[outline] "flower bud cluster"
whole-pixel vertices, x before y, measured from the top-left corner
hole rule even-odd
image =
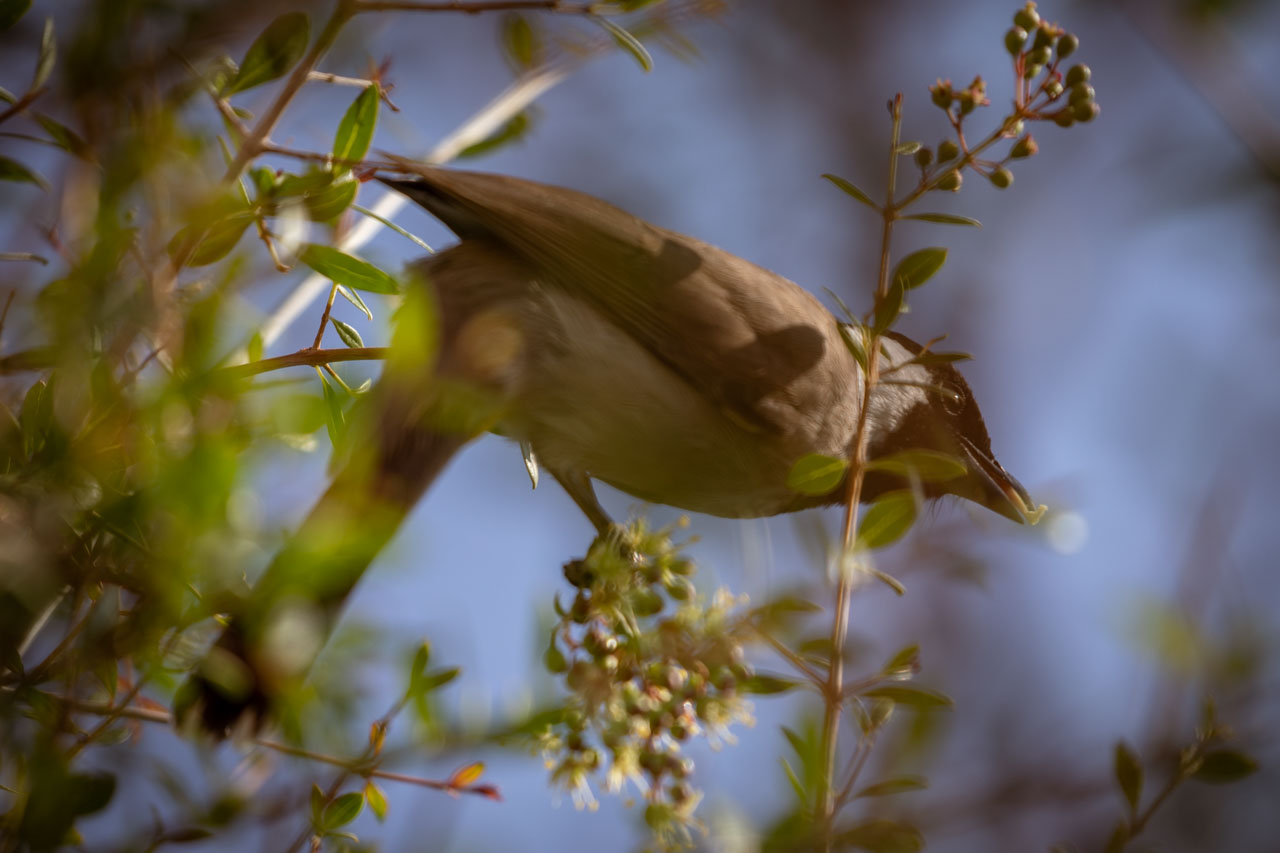
[[[604,773],[603,790],[616,793],[633,783],[646,799],[645,819],[660,839],[686,837],[701,794],[690,784],[694,763],[681,750],[690,739],[705,735],[714,743],[734,740],[727,729],[734,722],[751,723],[750,707],[739,688],[753,675],[730,617],[740,602],[721,589],[707,603],[690,582],[696,567],[671,540],[671,529],[651,531],[641,520],[595,541],[585,558],[565,564],[566,578],[576,591],[568,608],[556,601],[557,620],[543,661],[552,673],[562,676],[569,695],[566,712],[539,740],[555,781],[567,789],[579,805],[594,805],[589,782],[599,771]]]

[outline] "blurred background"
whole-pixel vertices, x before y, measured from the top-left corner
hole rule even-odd
[[[930,789],[853,807],[914,821],[936,851],[1102,849],[1123,804],[1112,778],[1113,744],[1123,738],[1150,761],[1148,784],[1154,792],[1169,752],[1190,740],[1206,693],[1262,770],[1235,786],[1183,785],[1143,835],[1159,850],[1275,850],[1280,586],[1273,486],[1280,478],[1280,93],[1270,82],[1280,41],[1280,7],[1270,2],[1100,3],[1061,0],[1039,10],[1079,36],[1103,112],[1088,126],[1032,126],[1041,153],[1015,165],[1015,186],[1002,192],[971,174],[960,194],[937,193],[922,207],[979,218],[982,230],[909,222],[896,232],[896,252],[945,244],[950,259],[936,280],[916,295],[900,330],[921,341],[947,332],[947,347],[976,355],[962,369],[982,404],[997,456],[1052,513],[1033,529],[951,501],[940,504],[881,560],[909,594],[869,585],[855,596],[850,631],[868,669],[909,642],[921,645],[922,680],[957,702],[948,715],[905,715],[870,768],[928,775]],[[534,124],[522,138],[466,165],[588,191],[663,227],[686,232],[787,276],[817,294],[828,287],[859,312],[870,306],[880,237],[876,217],[819,177],[834,171],[881,197],[889,126],[885,100],[904,92],[904,137],[936,145],[948,128],[926,89],[938,78],[987,80],[993,118],[1009,100],[1011,79],[1002,39],[1016,4],[981,0],[960,4],[744,3],[682,29],[699,54],[685,60],[657,50],[651,74],[620,50],[588,61],[536,103]],[[485,436],[456,459],[358,589],[343,625],[383,631],[358,680],[356,721],[379,715],[397,691],[401,651],[428,636],[436,659],[464,670],[441,699],[448,714],[477,727],[527,707],[552,689],[537,669],[552,597],[566,588],[559,567],[589,544],[592,528],[552,481],[532,491],[517,446]],[[626,850],[645,843],[640,810],[608,795],[590,812],[551,790],[536,756],[478,751],[402,756],[396,768],[440,779],[465,760],[482,759],[503,803],[396,787],[385,826],[364,814],[353,831],[387,850]],[[397,113],[383,110],[373,148],[419,156],[511,82],[492,15],[366,15],[344,32],[322,70],[359,76],[387,57]],[[746,850],[790,805],[779,727],[812,715],[813,704],[793,696],[755,700],[756,725],[718,752],[695,746],[707,850]],[[723,585],[759,600],[824,577],[812,546],[819,526],[838,531],[839,511],[759,520],[690,519],[701,589]],[[263,530],[288,530],[326,481],[324,441],[317,451],[266,454],[245,499]],[[23,149],[24,161],[51,177],[52,191],[4,183],[0,251],[42,244],[41,224],[69,214],[56,153]],[[28,74],[46,13],[65,39],[86,39],[84,3],[42,2],[0,42],[0,83]],[[272,137],[293,147],[324,150],[353,90],[308,86]],[[141,740],[91,757],[122,772],[157,754],[188,775],[204,764],[244,774],[235,751],[197,751],[155,726]],[[216,22],[187,45],[195,56],[239,55],[269,18],[289,4],[207,3]],[[80,825],[92,849],[113,849],[149,818],[159,788],[140,769],[107,811]],[[302,276],[269,274],[242,295],[246,325],[269,312]],[[282,849],[299,829],[287,823],[223,836],[203,849]],[[361,253],[392,271],[421,252],[388,230]],[[59,273],[54,266],[0,266],[3,288],[30,294]],[[661,525],[681,514],[600,489],[615,519],[642,512]],[[319,302],[266,352],[272,356],[310,345]],[[396,221],[434,246],[453,239],[424,213],[406,209]],[[19,299],[4,331],[6,352],[35,344]],[[265,107],[272,88],[244,95],[249,110]],[[359,200],[370,205],[383,190],[367,185]],[[150,44],[160,65],[170,45]]]

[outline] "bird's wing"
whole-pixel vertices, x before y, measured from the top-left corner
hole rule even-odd
[[[462,238],[500,242],[525,259],[542,275],[541,284],[559,288],[587,302],[634,338],[691,385],[748,427],[786,434],[797,427],[796,413],[809,420],[827,411],[838,381],[849,381],[852,361],[839,341],[834,318],[812,296],[788,280],[740,258],[689,237],[661,229],[589,195],[510,177],[431,168],[414,168],[420,180],[387,183],[408,194]]]

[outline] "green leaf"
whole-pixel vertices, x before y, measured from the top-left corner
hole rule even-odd
[[[868,470],[880,470],[906,477],[914,476],[925,482],[943,482],[966,474],[969,470],[963,461],[949,454],[931,450],[915,449],[900,452],[870,461],[867,465]]]
[[[348,324],[331,316],[330,321],[333,325],[339,337],[346,346],[350,348],[362,348],[364,344],[357,330]]]
[[[519,113],[508,121],[498,130],[488,137],[465,148],[457,154],[456,159],[464,159],[476,157],[490,152],[502,146],[519,139],[527,133],[532,124],[531,113],[527,110]]]
[[[858,526],[855,548],[868,550],[884,547],[898,540],[907,532],[917,515],[916,496],[909,490],[902,490],[887,493],[876,500],[866,512]]]
[[[645,72],[652,71],[653,67],[652,57],[640,41],[628,31],[608,18],[601,16],[594,16],[595,20],[606,29],[619,47],[631,54]]]
[[[923,836],[918,829],[888,820],[879,819],[866,822],[845,830],[840,830],[835,837],[836,844],[841,847],[850,847],[877,853],[917,853],[924,849],[925,842]]]
[[[377,85],[370,85],[360,93],[346,111],[337,129],[332,153],[336,161],[357,161],[363,159],[369,149],[376,126],[379,106],[379,93]],[[337,170],[348,170],[349,166],[334,164]]]
[[[426,692],[430,692],[438,689],[454,681],[460,675],[460,668],[452,667],[429,674],[422,680],[422,689]]]
[[[923,221],[941,224],[948,224],[977,227],[981,228],[981,224],[978,220],[968,217],[942,213],[922,213],[902,216],[902,219]]]
[[[343,446],[346,432],[346,422],[343,401],[324,376],[320,374],[322,382],[323,392],[328,414],[326,425],[331,444],[336,451]]]
[[[312,824],[319,828],[321,821],[321,817],[325,802],[325,796],[318,784],[313,783],[310,793],[309,801]]]
[[[36,381],[28,389],[19,410],[18,419],[21,428],[23,444],[23,454],[30,459],[45,445],[50,431],[54,424],[53,405],[52,379]]]
[[[926,778],[919,776],[902,776],[888,779],[866,787],[856,793],[854,798],[885,796],[910,791],[926,789],[929,785]]]
[[[49,188],[47,182],[40,176],[17,161],[4,156],[0,155],[0,181],[24,182],[33,184],[47,190]]]
[[[1115,826],[1104,848],[1104,853],[1123,853],[1125,847],[1130,839],[1130,831],[1126,821],[1121,820]]]
[[[338,285],[338,292],[349,302],[365,314],[369,321],[373,319],[371,311],[360,297],[358,293],[344,286]]]
[[[13,26],[28,10],[31,4],[31,0],[0,0],[0,32],[7,30]]]
[[[541,50],[540,39],[526,17],[517,13],[510,13],[503,18],[501,30],[501,40],[504,51],[516,69],[522,71],[531,69],[537,63]]]
[[[871,698],[885,699],[901,705],[923,710],[942,709],[950,709],[954,704],[953,700],[944,694],[926,689],[901,685],[883,685],[864,691],[861,695]]]
[[[321,820],[321,826],[323,830],[328,831],[344,826],[350,823],[358,816],[364,805],[364,798],[361,792],[349,792],[338,797],[325,806]]]
[[[910,644],[897,652],[887,661],[882,672],[886,675],[892,676],[907,672],[913,671],[918,667],[919,659],[919,646],[915,644]]]
[[[1220,750],[1206,754],[1192,777],[1198,781],[1213,784],[1226,784],[1238,781],[1251,775],[1258,770],[1259,766],[1256,760],[1250,756],[1234,750]]]
[[[821,176],[828,180],[844,192],[859,201],[877,210],[881,208],[864,192],[859,188],[847,180],[831,173],[826,173]]]
[[[169,250],[171,254],[175,253],[192,239],[199,237],[200,241],[186,260],[187,266],[204,266],[220,260],[232,251],[254,219],[252,214],[245,212],[221,219],[209,226],[189,225],[180,230],[169,243]]]
[[[849,465],[848,460],[814,453],[804,456],[795,463],[788,474],[787,486],[794,491],[808,495],[825,495],[836,489],[844,477]]]
[[[786,775],[798,800],[802,803],[806,802],[808,798],[803,787],[789,762],[784,758],[778,758],[782,764]]]
[[[287,174],[278,179],[274,187],[274,194],[278,197],[284,198],[298,196],[304,196],[318,192],[330,186],[335,180],[334,174],[328,170],[320,169],[311,169],[301,175]]]
[[[299,256],[301,261],[318,273],[340,285],[344,285],[354,289],[385,294],[394,294],[398,292],[398,284],[392,276],[365,261],[328,246],[316,244],[307,244]]]
[[[34,253],[24,252],[0,252],[0,261],[9,262],[35,262],[44,265],[48,265],[49,261],[46,257]]]
[[[972,355],[967,353],[959,352],[935,352],[929,351],[914,357],[909,362],[922,365],[945,364],[950,364],[961,361],[972,359]]]
[[[84,139],[71,129],[47,115],[40,113],[35,113],[34,118],[49,135],[55,144],[77,157],[83,159],[88,159],[89,148]]]
[[[416,651],[410,667],[409,682],[406,695],[411,697],[422,692],[422,688],[426,675],[426,670],[430,660],[431,651],[429,642],[423,641]]]
[[[45,23],[42,35],[41,45],[32,82],[30,89],[33,91],[41,89],[47,81],[55,65],[57,52],[54,22],[52,18],[47,18]]]
[[[255,332],[248,342],[246,348],[247,358],[250,363],[260,361],[263,355],[264,343],[260,332]]]
[[[877,333],[881,333],[888,329],[901,313],[903,302],[904,289],[895,277],[882,298],[877,299],[874,315],[873,328]]]
[[[775,676],[758,674],[750,677],[741,683],[740,688],[743,692],[761,695],[774,695],[784,693],[801,686],[799,681]]]
[[[352,204],[358,192],[360,184],[347,173],[336,180],[329,186],[304,196],[304,201],[308,215],[314,222],[330,222],[334,220]]]
[[[898,155],[913,155],[923,147],[921,142],[917,141],[910,141],[899,144],[895,150]]]
[[[934,275],[944,264],[947,256],[947,249],[939,247],[931,247],[913,252],[901,260],[895,268],[892,277],[893,283],[905,290],[912,289],[921,285]]]
[[[1143,768],[1137,755],[1123,742],[1118,742],[1115,747],[1114,764],[1114,773],[1119,787],[1130,809],[1130,814],[1136,814],[1143,786]]]
[[[300,12],[293,12],[275,18],[250,46],[235,76],[226,87],[222,94],[226,96],[241,92],[276,79],[288,72],[303,55],[309,42],[309,22],[307,16]]]
[[[838,327],[842,340],[865,374],[868,368],[867,361],[867,354],[865,348],[863,326],[845,323],[841,323]]]
[[[370,779],[366,784],[363,793],[368,806],[379,822],[383,822],[388,812],[389,805],[385,793]]]

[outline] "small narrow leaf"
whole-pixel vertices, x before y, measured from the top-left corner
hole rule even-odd
[[[349,824],[358,816],[364,805],[364,798],[361,792],[349,792],[338,797],[325,807],[320,821],[322,829],[329,831]]]
[[[312,822],[315,826],[319,826],[325,802],[324,793],[317,783],[313,783],[309,799]]]
[[[373,319],[372,313],[361,298],[358,293],[344,286],[338,285],[338,292],[349,302],[361,311],[369,320]]]
[[[456,667],[452,667],[434,672],[428,675],[423,682],[423,687],[424,691],[429,692],[440,688],[455,680],[460,675],[460,668]]]
[[[1192,777],[1198,781],[1213,784],[1225,784],[1238,781],[1256,772],[1259,766],[1255,759],[1241,752],[1230,750],[1219,750],[1206,755]]]
[[[892,282],[904,290],[912,289],[921,285],[934,275],[944,265],[947,255],[947,249],[938,247],[932,247],[913,252],[901,260],[893,271]]]
[[[913,672],[919,667],[919,646],[914,643],[905,647],[896,653],[886,662],[883,673],[890,676],[894,676],[904,672]]]
[[[89,148],[84,139],[68,127],[47,115],[40,113],[35,113],[34,118],[49,135],[54,143],[78,158],[89,159]]]
[[[465,148],[457,154],[456,159],[467,159],[485,154],[525,136],[532,124],[531,114],[526,110],[513,117],[494,133],[488,137]]]
[[[784,693],[800,686],[800,682],[776,676],[756,674],[740,684],[739,689],[746,693],[751,693],[759,695],[774,695]]]
[[[26,252],[0,252],[0,261],[7,262],[35,262],[44,265],[48,265],[49,261],[46,257],[37,254]]]
[[[328,246],[316,244],[307,244],[299,256],[301,261],[321,275],[340,285],[345,285],[354,289],[386,294],[398,293],[398,284],[392,276],[365,261]]]
[[[343,407],[341,398],[321,373],[324,398],[328,414],[326,426],[332,446],[336,450],[343,446],[346,429],[345,413]]]
[[[337,129],[332,153],[335,160],[342,161],[357,161],[363,159],[369,149],[376,126],[379,104],[379,94],[377,85],[370,85],[360,93],[346,111]],[[337,170],[346,170],[350,166],[336,165]]]
[[[894,777],[866,787],[855,793],[855,798],[885,796],[910,791],[926,789],[929,785],[925,777],[915,776]]]
[[[278,17],[271,22],[248,49],[236,75],[227,86],[223,94],[230,95],[252,88],[283,76],[303,55],[309,42],[309,22],[307,16],[300,12],[293,12]]]
[[[33,184],[47,190],[49,185],[42,177],[17,161],[7,157],[0,155],[0,181],[24,182]]]
[[[47,81],[54,67],[56,60],[56,44],[54,22],[52,18],[48,18],[45,23],[42,35],[41,45],[31,87],[32,91],[41,89]]]
[[[532,488],[536,490],[539,479],[539,466],[531,444],[524,441],[520,441],[520,448],[525,467],[531,482]]]
[[[910,141],[899,144],[895,150],[900,155],[913,155],[923,147],[921,142],[917,141]]]
[[[877,210],[881,208],[864,192],[859,188],[847,180],[831,173],[826,173],[821,176],[828,180],[844,192],[859,201]]]
[[[875,819],[839,832],[835,838],[836,845],[841,848],[855,848],[876,853],[917,853],[924,849],[925,841],[919,830],[913,827],[882,819]]]
[[[448,782],[449,786],[455,788],[464,788],[473,785],[482,775],[485,769],[484,762],[474,762],[458,768],[450,778]]]
[[[330,321],[342,342],[349,348],[362,348],[364,344],[357,330],[348,324],[331,316]]]
[[[848,460],[817,454],[808,454],[797,461],[790,471],[787,478],[787,486],[794,491],[809,495],[825,495],[834,490],[840,483],[844,477],[849,465]]]
[[[246,346],[247,358],[250,363],[262,360],[264,345],[262,336],[259,332],[255,332],[250,339]]]
[[[536,65],[541,51],[540,40],[526,17],[517,13],[510,13],[502,20],[501,39],[504,50],[514,67],[520,71],[526,71]]]
[[[388,802],[385,793],[370,779],[366,784],[364,790],[364,797],[368,806],[379,822],[384,822],[388,812]]]
[[[911,359],[909,362],[922,365],[945,364],[949,364],[972,359],[972,355],[967,353],[959,352],[926,352]]]
[[[595,20],[607,30],[619,47],[631,54],[646,73],[653,70],[653,61],[648,51],[638,39],[628,31],[608,18],[601,16],[595,16]]]
[[[954,705],[953,700],[941,693],[921,688],[898,685],[884,685],[864,691],[861,695],[872,698],[886,699],[898,704],[919,709],[949,709]]]
[[[900,539],[907,531],[916,518],[917,510],[915,497],[910,490],[902,490],[888,493],[877,499],[866,512],[858,526],[856,547],[860,549],[874,549],[884,547]]]
[[[1130,809],[1130,814],[1136,814],[1141,794],[1143,783],[1143,768],[1136,754],[1124,742],[1118,742],[1115,747],[1114,764],[1114,772],[1117,783]]]
[[[856,326],[851,324],[841,323],[838,328],[842,339],[850,352],[865,374],[868,368],[863,329],[860,325]]]
[[[915,220],[935,223],[977,227],[981,228],[981,224],[978,220],[968,217],[942,213],[922,213],[906,215],[901,218],[908,220]]]

